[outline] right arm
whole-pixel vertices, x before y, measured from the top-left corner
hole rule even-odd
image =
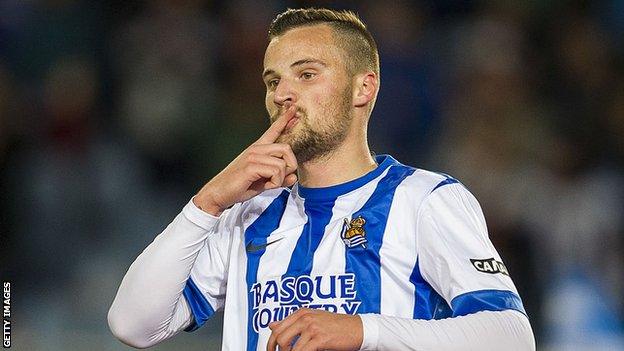
[[[294,106],[285,111],[254,144],[249,147],[200,190],[166,229],[138,256],[124,277],[108,314],[108,323],[114,335],[128,345],[140,348],[152,346],[174,335],[185,328],[199,326],[216,310],[222,307],[227,273],[227,248],[231,239],[230,230],[241,206],[229,207],[248,200],[266,190],[293,185],[296,181],[297,161],[289,145],[274,143],[295,113]],[[209,269],[197,270],[198,280],[189,279],[198,256]],[[194,312],[201,311],[201,320],[195,320],[189,302]]]
[[[108,314],[108,323],[113,334],[123,342],[133,347],[144,348],[154,345],[174,335],[191,324],[193,320],[188,303],[182,294],[194,263],[209,234],[219,219],[203,212],[189,202],[184,209],[173,221],[135,260],[124,277]]]

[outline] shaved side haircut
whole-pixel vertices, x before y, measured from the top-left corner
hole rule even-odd
[[[367,71],[372,71],[379,76],[379,56],[376,44],[372,36],[361,19],[352,11],[342,10],[334,10],[322,8],[307,8],[303,9],[290,9],[278,15],[272,22],[269,29],[268,37],[269,41],[283,34],[289,30],[294,28],[324,24],[328,25],[332,28],[335,35],[335,44],[339,47],[344,50],[347,56],[345,60],[348,73],[352,76]]]

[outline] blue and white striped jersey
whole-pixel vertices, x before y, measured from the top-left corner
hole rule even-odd
[[[196,260],[183,293],[189,304],[195,320],[187,330],[196,330],[217,310],[224,309],[223,350],[265,350],[270,333],[268,323],[284,318],[301,307],[316,308],[332,312],[353,314],[376,313],[391,316],[419,319],[437,319],[459,316],[486,310],[495,311],[511,309],[525,313],[518,293],[500,257],[489,240],[485,221],[478,202],[462,184],[448,176],[406,166],[389,156],[377,156],[378,167],[362,177],[346,183],[324,188],[306,188],[296,184],[292,190],[284,188],[267,191],[224,212],[214,226]]]

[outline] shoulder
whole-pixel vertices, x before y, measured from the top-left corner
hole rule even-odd
[[[454,177],[444,173],[431,171],[400,164],[393,167],[399,167],[409,171],[409,175],[405,177],[396,190],[396,197],[413,205],[418,208],[433,192],[438,193],[439,189],[449,185],[457,184],[461,185],[461,183]]]
[[[457,179],[447,174],[403,165],[400,166],[412,169],[413,173],[405,179],[402,185],[406,189],[410,191],[427,195],[443,185],[455,183],[460,183]]]
[[[240,204],[239,215],[245,220],[250,218],[259,216],[261,214],[271,205],[281,207],[279,208],[284,208],[290,196],[290,189],[286,188],[278,188],[267,190],[248,200]]]

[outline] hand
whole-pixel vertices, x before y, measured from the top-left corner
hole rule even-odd
[[[278,345],[282,351],[301,351],[324,350],[328,349],[345,351],[350,350],[358,350],[363,342],[363,328],[360,316],[354,315],[340,314],[317,310],[302,308],[283,320],[268,324],[272,332],[267,345],[267,351],[275,351]]]
[[[218,216],[226,209],[236,203],[245,201],[269,189],[292,186],[297,181],[296,171],[298,166],[297,161],[289,145],[275,142],[284,130],[289,121],[295,116],[296,107],[292,104],[266,131],[258,140],[246,149],[224,169],[204,186],[193,199],[196,206],[208,213]]]

